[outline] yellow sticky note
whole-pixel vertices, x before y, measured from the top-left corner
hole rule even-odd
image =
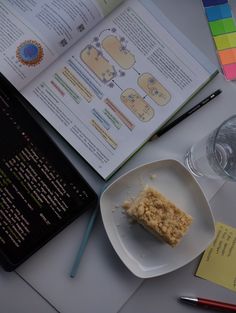
[[[215,283],[227,288],[236,292],[236,232],[236,228],[231,227],[227,225],[220,223],[216,223],[216,236],[213,242],[205,251],[202,258],[197,270],[196,275],[197,276]]]

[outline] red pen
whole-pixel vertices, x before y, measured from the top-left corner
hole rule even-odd
[[[220,310],[226,312],[236,312],[236,304],[231,304],[217,301],[208,299],[200,298],[184,297],[180,297],[180,300],[185,303],[190,304],[197,305],[195,306],[203,307],[211,309],[215,309]]]

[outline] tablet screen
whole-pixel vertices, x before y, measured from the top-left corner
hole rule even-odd
[[[28,112],[25,107],[26,100],[2,77],[0,77],[0,200],[0,255],[2,266],[7,270],[12,270],[30,256],[56,234],[88,208],[96,207],[97,196],[88,184]]]

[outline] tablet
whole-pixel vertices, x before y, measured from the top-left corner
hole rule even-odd
[[[98,200],[97,195],[78,171],[69,161],[29,112],[26,107],[30,105],[24,97],[0,74],[0,262],[3,268],[8,271],[12,271],[65,227],[86,210],[95,207]]]

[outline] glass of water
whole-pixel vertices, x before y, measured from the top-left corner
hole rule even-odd
[[[236,182],[236,115],[233,115],[223,122],[219,127],[214,130],[208,135],[204,137],[198,142],[188,149],[185,155],[185,164],[190,171],[197,177],[203,176],[211,178],[223,178],[223,179]]]

